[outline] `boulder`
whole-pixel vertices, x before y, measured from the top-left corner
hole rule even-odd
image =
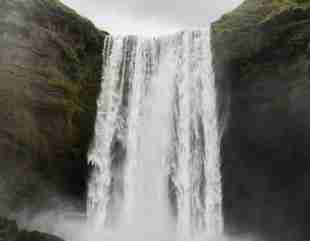
[[[53,235],[42,233],[35,231],[27,231],[18,229],[18,227],[15,221],[13,221],[0,217],[0,240],[3,241],[63,241],[63,240]]]

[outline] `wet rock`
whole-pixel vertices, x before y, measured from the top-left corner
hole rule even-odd
[[[61,241],[63,240],[53,235],[42,233],[35,231],[31,231],[19,230],[15,221],[12,221],[5,218],[0,217],[0,240],[3,241]]]

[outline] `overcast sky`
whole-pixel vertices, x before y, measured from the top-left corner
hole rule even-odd
[[[208,22],[213,21],[222,14],[232,9],[242,2],[242,0],[61,0],[66,4],[74,9],[81,14],[92,20],[99,28],[103,29],[115,34],[143,34],[148,35],[165,33],[188,28],[202,27],[207,26]]]

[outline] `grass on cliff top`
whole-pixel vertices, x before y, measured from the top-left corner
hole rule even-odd
[[[61,1],[57,0],[31,0],[36,4],[34,5],[44,7],[43,9],[47,10],[47,13],[53,13],[56,15],[62,15],[62,17],[66,17],[67,21],[77,25],[81,25],[82,24],[83,26],[84,32],[86,28],[87,29],[91,32],[88,33],[92,35],[94,34],[92,30],[96,29],[97,30],[94,24],[90,20],[85,17],[82,16],[76,12],[76,11],[62,3]],[[107,31],[102,31],[104,35],[109,33],[105,32]],[[99,31],[94,31],[97,32]]]
[[[51,10],[56,10],[60,12],[58,13],[64,13],[70,16],[71,17],[76,18],[83,19],[82,23],[83,22],[85,21],[88,22],[90,21],[85,18],[81,17],[77,12],[72,9],[68,7],[64,4],[58,0],[32,0],[34,4],[34,6],[40,6],[45,8],[40,8],[41,12],[44,9],[48,9],[50,13]]]
[[[245,0],[241,5],[231,12],[223,16],[215,25],[215,32],[220,33],[234,30],[238,29],[242,29],[250,27],[265,21],[278,14],[289,9],[294,8],[310,8],[310,0]]]
[[[310,2],[310,0],[273,0],[271,1],[275,4],[286,5],[292,5],[296,6],[301,5],[301,6],[305,4],[309,4]]]
[[[53,5],[59,8],[60,8],[67,13],[73,15],[78,15],[77,12],[72,9],[68,7],[64,4],[58,0],[48,0],[47,3],[50,3],[48,4]]]

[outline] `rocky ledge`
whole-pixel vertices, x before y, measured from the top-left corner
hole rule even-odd
[[[13,221],[0,217],[0,240],[5,241],[63,241],[63,240],[55,236],[48,234],[32,231],[32,232],[19,229],[15,221]]]

